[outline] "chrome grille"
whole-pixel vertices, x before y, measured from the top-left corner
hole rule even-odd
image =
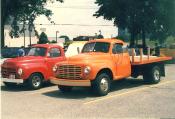
[[[59,65],[58,72],[58,78],[63,79],[81,79],[82,78],[81,73],[81,67],[80,66],[70,65],[61,65],[60,67]]]
[[[1,74],[3,78],[8,78],[10,74],[14,74],[16,78],[16,70],[12,68],[6,68],[2,67],[1,70]]]

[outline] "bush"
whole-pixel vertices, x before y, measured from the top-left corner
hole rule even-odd
[[[39,41],[38,44],[45,44],[49,42],[48,39],[47,35],[43,32],[42,32],[39,37]]]
[[[49,43],[58,43],[54,40],[53,40]]]

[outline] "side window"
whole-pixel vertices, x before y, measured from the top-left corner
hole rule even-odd
[[[123,53],[123,51],[122,44],[114,44],[113,47],[112,51],[114,53],[112,54]]]
[[[52,57],[57,57],[61,56],[61,53],[59,49],[57,48],[51,48],[49,52],[49,56]]]
[[[128,51],[128,45],[124,45],[122,46],[123,50],[123,53],[127,53]]]

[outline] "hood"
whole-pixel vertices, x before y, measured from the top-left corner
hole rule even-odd
[[[10,66],[8,65],[12,66],[16,66],[18,64],[32,63],[36,63],[41,62],[45,59],[44,58],[39,56],[38,57],[34,56],[23,56],[25,57],[20,57],[8,59],[4,61],[3,66],[8,66],[6,65]]]
[[[110,58],[111,58],[109,53],[102,53],[93,52],[89,53],[82,53],[71,57],[67,58],[67,62],[66,60],[65,63],[69,63],[78,62],[82,63],[83,61],[83,63],[94,62],[104,62],[106,60],[110,60]]]

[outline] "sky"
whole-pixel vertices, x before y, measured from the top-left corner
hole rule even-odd
[[[63,35],[67,35],[71,38],[81,35],[94,35],[96,32],[98,35],[100,29],[104,37],[108,38],[112,36],[117,36],[118,32],[118,31],[117,27],[113,26],[113,22],[111,21],[104,20],[102,17],[98,18],[94,17],[93,15],[98,9],[98,7],[95,3],[94,5],[95,0],[64,0],[64,3],[54,2],[56,3],[49,3],[45,6],[49,9],[52,10],[53,14],[51,18],[53,19],[50,19],[56,23],[56,24],[60,24],[58,25],[51,25],[51,24],[47,19],[46,17],[42,16],[38,17],[35,22],[37,24],[42,24],[37,26],[36,28],[40,33],[44,27],[45,31],[48,36],[51,37],[55,37],[56,35],[56,31],[59,31],[58,36]],[[66,24],[74,24],[72,25],[65,25]],[[63,24],[63,25],[59,25],[61,24]]]

